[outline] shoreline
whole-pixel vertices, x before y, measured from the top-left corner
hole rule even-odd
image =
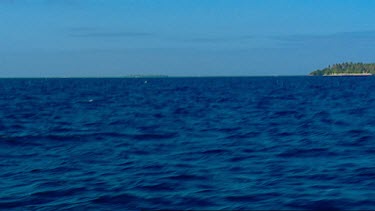
[[[335,74],[323,75],[324,76],[333,76],[331,77],[340,76],[372,76],[372,74],[370,73],[339,73]]]

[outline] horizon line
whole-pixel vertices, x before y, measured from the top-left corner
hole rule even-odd
[[[181,76],[159,75],[138,75],[116,76],[13,76],[1,77],[0,75],[0,79],[50,79],[48,78],[55,79],[71,79],[78,78],[76,79],[83,78],[135,78],[133,79],[140,78],[214,78],[235,77],[239,77],[237,78],[244,77],[283,77],[304,76],[309,76],[308,74],[306,75],[282,75],[274,74],[272,75],[185,75]]]

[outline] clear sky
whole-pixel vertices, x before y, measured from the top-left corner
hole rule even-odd
[[[375,1],[370,0],[146,0],[0,0],[0,77],[16,77],[123,76],[134,74],[159,74],[175,76],[254,75],[304,75],[313,70],[335,63],[347,61],[362,62],[375,62]]]

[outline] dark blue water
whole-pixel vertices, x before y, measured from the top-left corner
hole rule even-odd
[[[38,210],[75,209],[110,210],[119,209],[135,210],[146,209],[259,209],[277,209],[344,210],[375,209],[375,77],[252,77],[248,78],[176,78],[132,79],[0,79],[0,209]]]

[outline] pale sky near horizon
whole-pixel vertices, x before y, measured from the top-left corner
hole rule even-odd
[[[142,0],[0,0],[0,77],[35,77],[124,76],[132,74],[159,74],[175,76],[256,75],[305,75],[318,68],[322,68],[330,64],[349,61],[358,62],[374,62],[375,42],[375,1],[366,0]]]

